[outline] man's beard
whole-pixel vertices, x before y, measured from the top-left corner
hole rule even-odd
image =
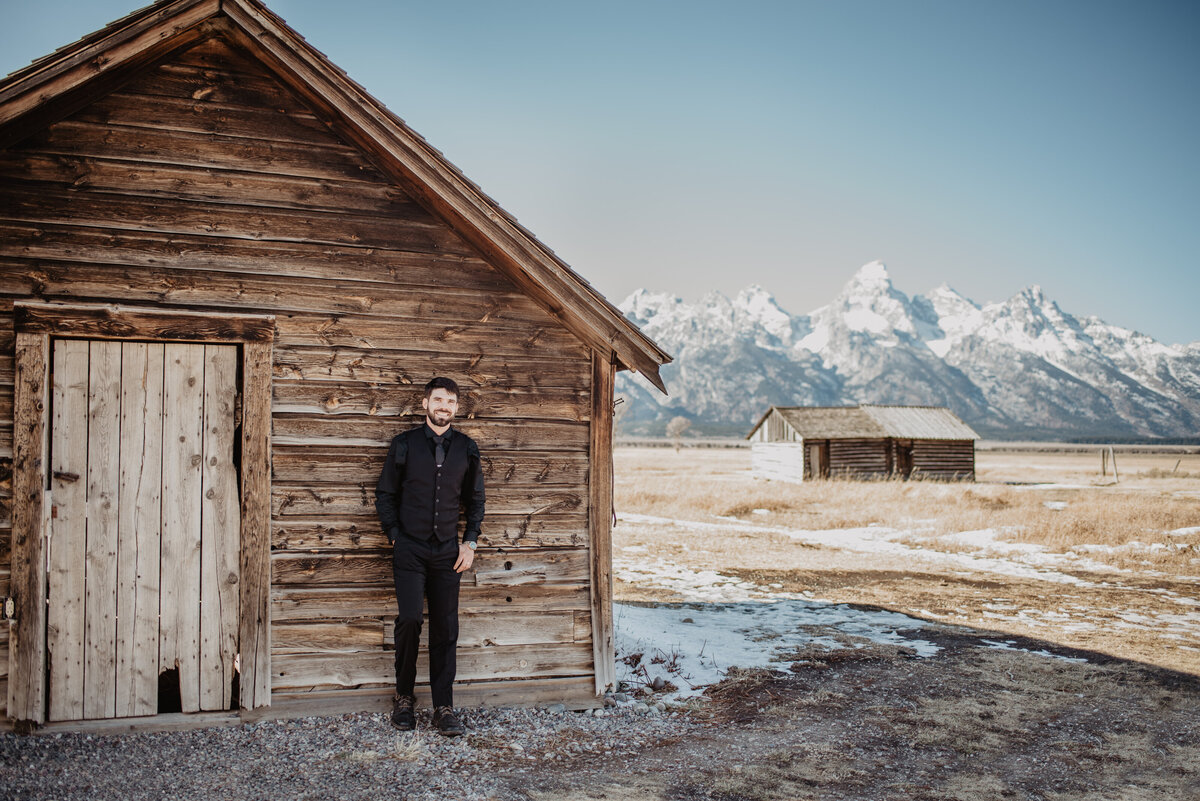
[[[431,422],[440,427],[448,424],[454,415],[444,412],[437,413],[430,411],[427,412],[427,416]]]

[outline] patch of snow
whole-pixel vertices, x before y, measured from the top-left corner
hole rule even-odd
[[[636,561],[616,556],[613,561],[613,576],[619,580],[629,583],[666,589],[689,601],[718,602],[740,602],[765,599],[771,594],[751,582],[743,581],[709,570],[695,570],[669,562],[660,558],[651,563],[640,560]]]
[[[926,345],[934,354],[940,358],[944,358],[954,343],[948,338],[941,338],[939,339],[926,341]]]
[[[851,330],[865,331],[874,334],[883,334],[892,331],[892,325],[886,318],[871,309],[859,307],[848,310],[843,316],[843,320],[846,326]]]
[[[658,675],[680,688],[672,695],[685,697],[700,694],[705,686],[720,681],[731,667],[786,667],[791,652],[813,646],[829,650],[847,647],[860,647],[868,642],[912,648],[920,657],[934,656],[941,648],[927,641],[903,636],[900,632],[922,629],[924,622],[895,612],[861,610],[846,606],[794,598],[765,603],[679,604],[641,605],[614,603],[614,616],[618,677],[620,681],[649,684]],[[641,660],[632,665],[626,664],[634,654],[642,654]],[[814,633],[814,629],[829,630],[829,635]]]
[[[1043,506],[1048,509],[1056,511],[1061,511],[1067,507],[1067,502],[1063,501],[1044,501]]]

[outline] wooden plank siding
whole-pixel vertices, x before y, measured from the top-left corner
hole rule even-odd
[[[241,601],[243,612],[270,620],[270,672],[240,691],[261,706],[271,692],[384,686],[393,682],[390,628],[395,609],[386,544],[375,519],[373,491],[391,436],[420,421],[421,386],[436,373],[454,377],[462,387],[460,428],[481,443],[488,489],[488,511],[475,568],[464,577],[461,605],[460,681],[563,679],[573,693],[591,687],[594,673],[588,487],[594,443],[591,350],[472,247],[382,174],[359,150],[336,138],[308,107],[258,64],[219,40],[209,40],[152,68],[83,109],[0,152],[0,412],[0,470],[11,476],[14,351],[12,301],[33,299],[51,303],[116,303],[134,309],[276,315],[273,344],[264,349],[271,368],[271,431],[261,432],[271,463],[270,524],[270,592]],[[0,480],[0,538],[11,539],[11,486]],[[179,636],[203,637],[199,621],[190,621]],[[267,655],[268,644],[241,642],[244,663],[248,647]],[[8,585],[8,558],[0,567],[0,584]]]
[[[889,471],[886,440],[880,439],[830,439],[828,443],[829,465],[828,470],[831,477],[849,477],[886,476]],[[805,445],[815,441],[805,440]]]
[[[752,472],[758,478],[796,482],[814,479],[806,459],[807,447],[817,444],[828,445],[830,456],[829,475],[833,477],[860,478],[908,477],[916,479],[975,480],[975,461],[974,442],[970,440],[899,440],[883,439],[805,440],[801,442],[752,442]],[[902,447],[911,448],[912,469],[910,476],[903,476],[898,450]]]
[[[14,411],[14,353],[15,337],[12,325],[11,304],[8,309],[0,313],[0,597],[10,596],[13,483],[13,459],[12,442]],[[7,717],[9,661],[9,623],[0,621],[0,713]]]
[[[780,442],[797,442],[800,438],[795,430],[776,409],[772,408],[762,422],[752,433],[749,439],[753,442],[775,443]]]
[[[751,448],[751,467],[753,475],[757,478],[797,483],[809,478],[805,471],[804,447],[803,443],[783,442],[753,441]]]
[[[912,449],[913,469],[913,476],[953,480],[975,480],[975,465],[974,442],[970,440],[914,440]]]

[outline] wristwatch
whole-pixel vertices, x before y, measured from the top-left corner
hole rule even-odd
[[[476,541],[465,541],[465,545],[473,551],[477,550],[477,545]]]

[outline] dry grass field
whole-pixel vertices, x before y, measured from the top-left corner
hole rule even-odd
[[[986,626],[991,631],[1048,639],[1061,645],[1138,658],[1162,667],[1200,673],[1200,456],[1120,456],[1125,475],[1119,483],[1099,475],[1099,458],[1091,454],[979,453],[977,482],[835,480],[794,484],[757,480],[750,475],[748,450],[625,448],[616,453],[616,509],[639,522],[618,525],[613,535],[618,564],[630,550],[644,560],[662,559],[697,569],[723,572],[787,592],[806,592],[830,602],[870,604],[938,621]],[[671,600],[671,595],[651,586],[618,584],[617,600]],[[1182,459],[1186,477],[1156,477]],[[707,524],[701,538],[686,522]],[[1173,625],[1174,617],[1193,617],[1192,625]],[[864,540],[861,529],[877,529],[881,535]],[[854,530],[841,547],[837,530]]]
[[[649,751],[616,782],[597,775],[590,789],[571,798],[774,799],[1200,799],[1200,455],[1118,454],[1119,482],[1100,474],[1099,454],[981,451],[976,483],[840,480],[795,484],[755,480],[745,449],[618,448],[615,459],[618,524],[613,534],[617,602],[650,604],[745,611],[728,599],[813,602],[809,607],[907,615],[897,633],[934,646],[934,657],[801,621],[775,663],[737,671],[708,691],[714,734]]]

